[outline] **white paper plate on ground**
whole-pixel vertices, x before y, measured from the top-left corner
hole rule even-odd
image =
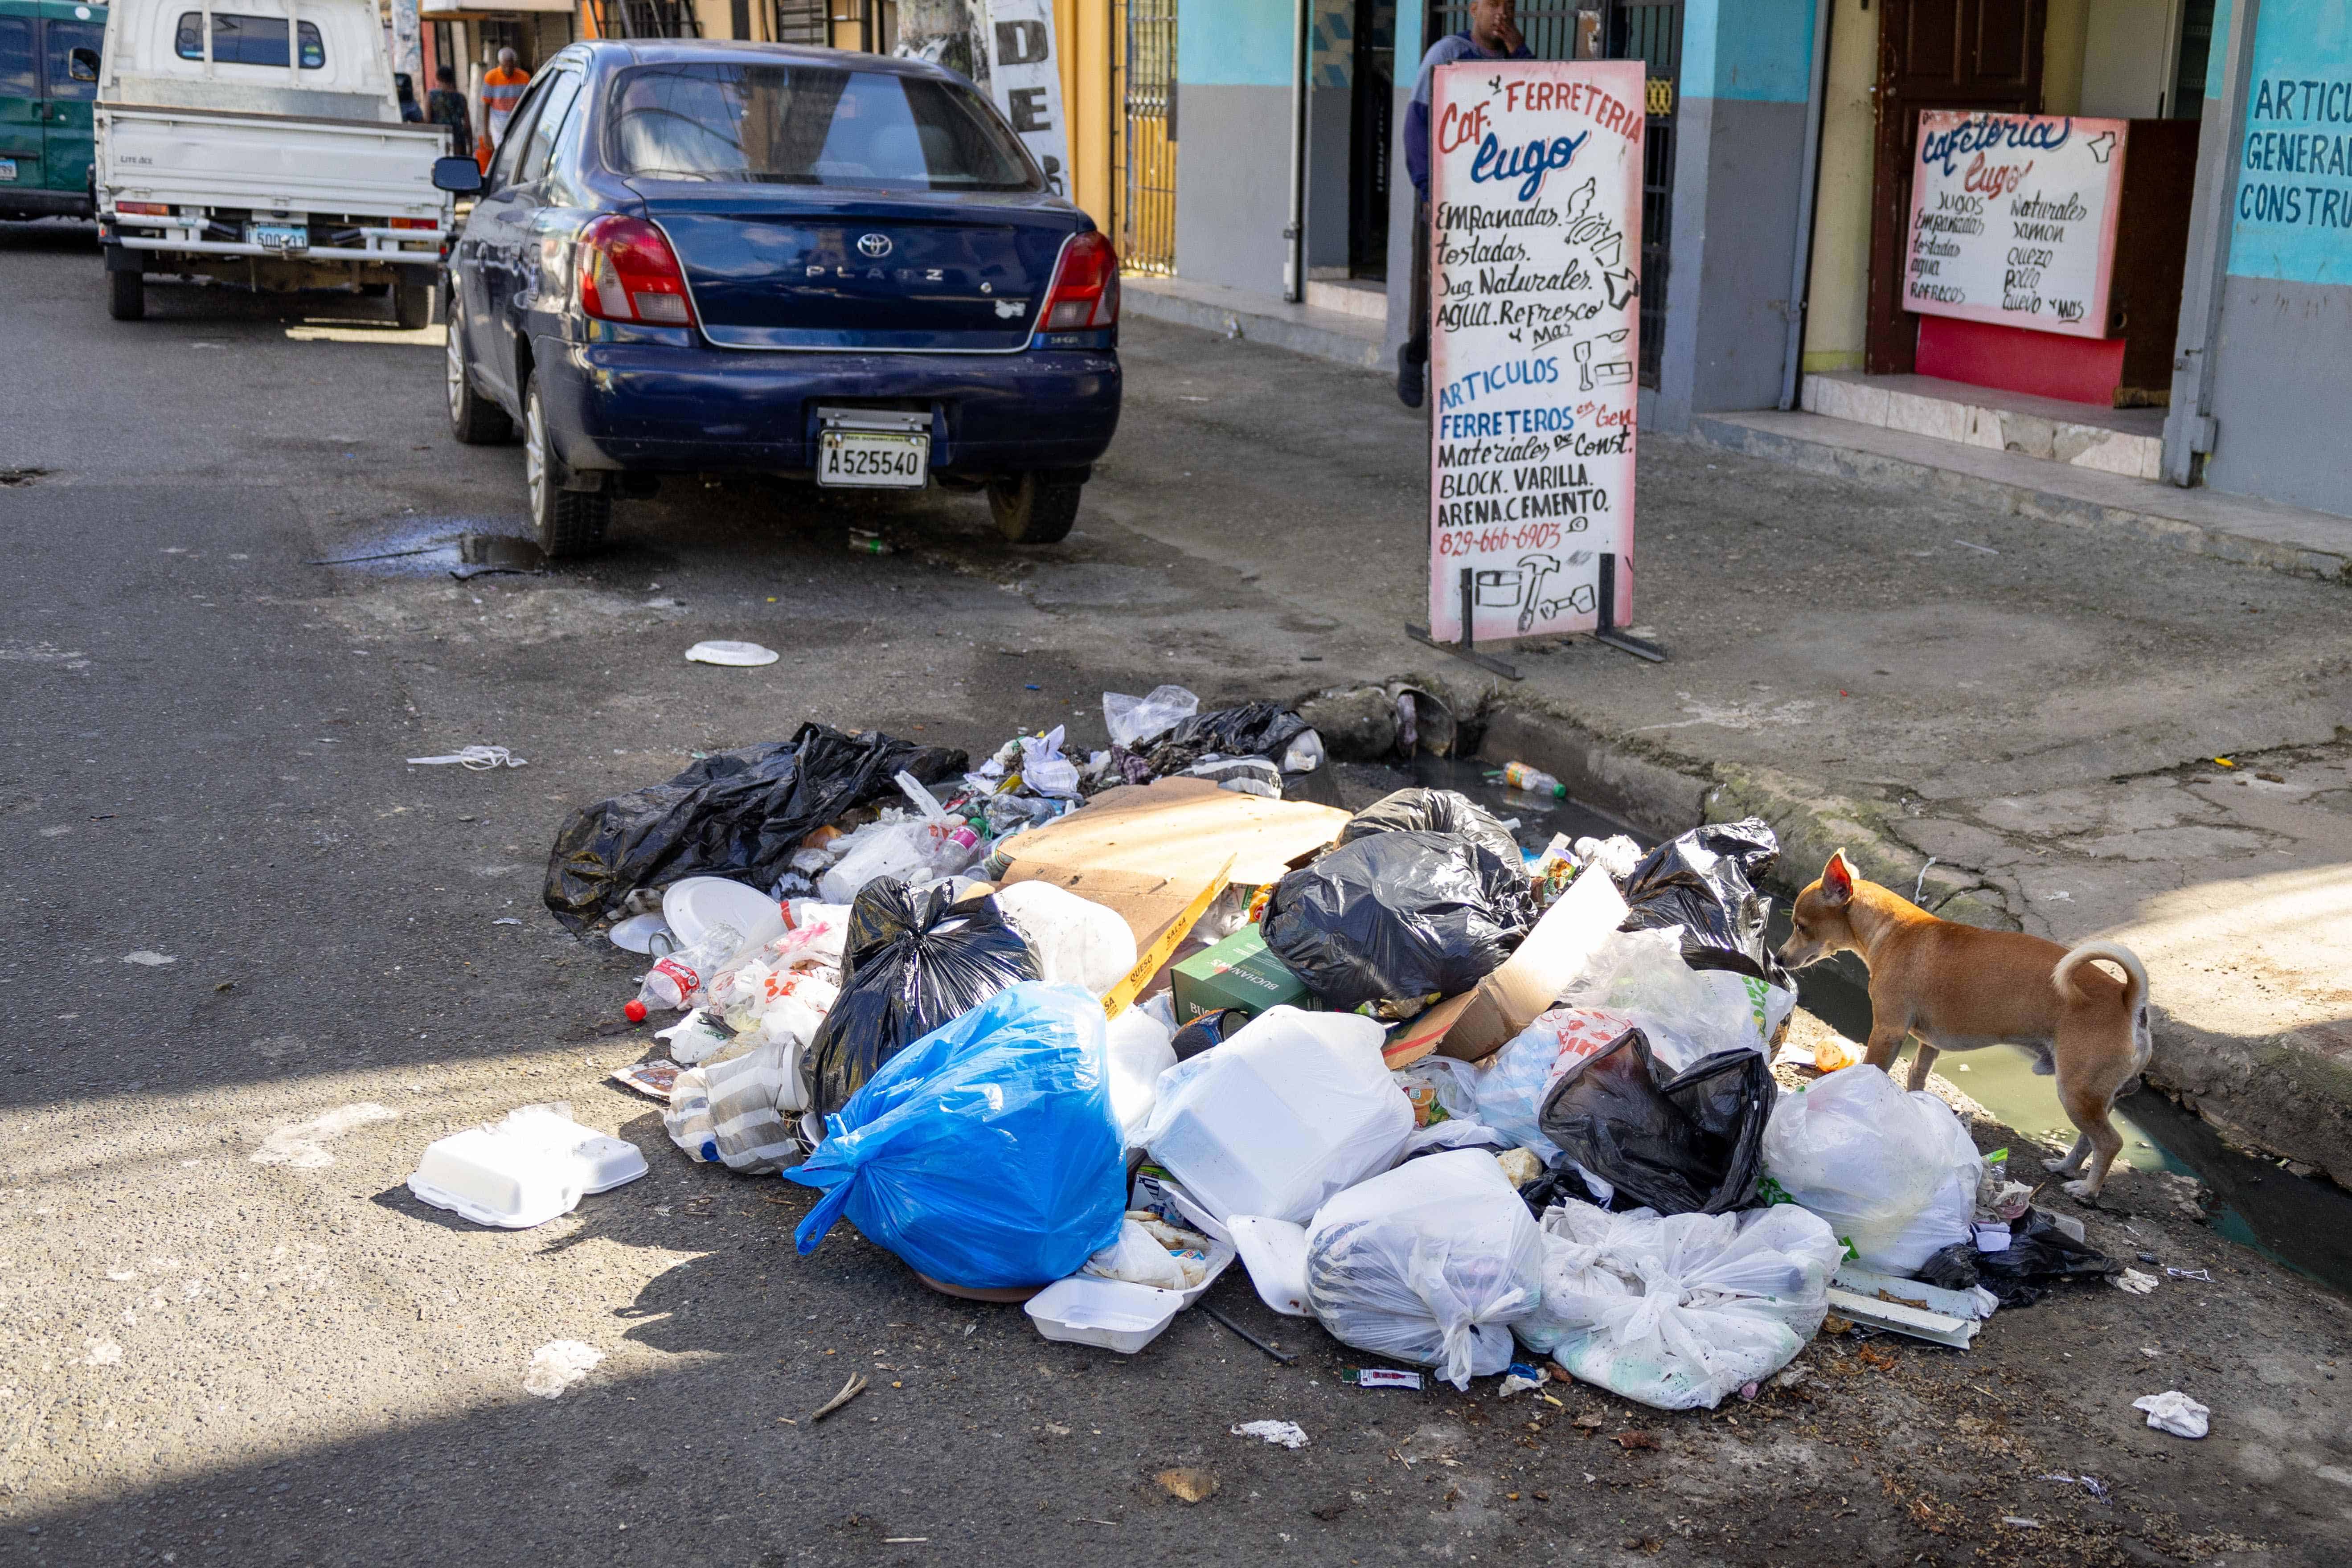
[[[608,935],[614,945],[625,951],[640,953],[653,953],[657,945],[665,953],[680,945],[661,915],[649,913],[628,917],[611,927]]]
[[[772,942],[783,934],[785,928],[780,905],[758,889],[725,878],[698,877],[685,879],[664,890],[662,918],[683,948],[698,945],[712,928],[723,924],[733,928],[747,944]]]
[[[689,661],[729,667],[761,667],[777,662],[781,657],[779,653],[756,643],[728,640],[713,640],[698,643],[688,649],[685,657]]]

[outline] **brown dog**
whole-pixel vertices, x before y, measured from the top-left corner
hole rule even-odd
[[[2150,1056],[2147,973],[2134,953],[2116,943],[2093,942],[2068,950],[2038,936],[1969,926],[1938,919],[1890,889],[1859,878],[1841,849],[1792,907],[1793,931],[1779,955],[1792,970],[1845,950],[1859,952],[1867,965],[1874,1021],[1864,1060],[1885,1070],[1909,1035],[1920,1039],[1908,1082],[1913,1091],[1923,1088],[1937,1053],[2010,1043],[2036,1053],[2035,1072],[2055,1075],[2061,1105],[2080,1134],[2068,1155],[2045,1168],[2074,1177],[2090,1159],[2089,1174],[2065,1184],[2067,1191],[2085,1202],[2096,1197],[2123,1142],[2108,1120],[2116,1099],[2131,1087]],[[2114,963],[2129,977],[2121,984],[2099,969],[2076,972],[2096,959]]]

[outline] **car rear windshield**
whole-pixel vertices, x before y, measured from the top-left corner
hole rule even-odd
[[[638,178],[936,191],[1025,192],[1044,189],[1043,178],[1003,121],[968,88],[930,79],[798,63],[755,64],[709,61],[641,67],[624,73],[613,88],[610,142],[615,172]]]
[[[285,17],[235,15],[216,12],[212,15],[214,62],[285,68],[288,64],[288,28]],[[198,60],[205,58],[201,13],[191,11],[179,16],[175,37],[176,53],[183,59]],[[305,20],[298,23],[301,69],[320,69],[325,66],[322,37],[317,26]]]

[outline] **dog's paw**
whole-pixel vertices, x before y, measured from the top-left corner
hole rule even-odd
[[[2043,1169],[2047,1172],[2054,1173],[2070,1173],[2078,1168],[2070,1158],[2062,1157],[2044,1160],[2042,1163]]]
[[[2099,1194],[2099,1187],[2087,1179],[2066,1182],[2063,1185],[2063,1190],[2081,1203],[2095,1206]]]

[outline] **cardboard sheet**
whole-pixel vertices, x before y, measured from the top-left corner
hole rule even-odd
[[[1276,881],[1286,872],[1289,861],[1328,844],[1349,819],[1349,813],[1307,803],[1274,801],[1222,789],[1203,779],[1175,777],[1103,792],[1084,808],[1014,839],[1005,883],[1045,879],[1113,910],[1128,921],[1141,951],[1149,948],[1230,858],[1232,883],[1252,887]]]
[[[1473,990],[1439,1003],[1394,1032],[1383,1054],[1391,1068],[1406,1066],[1434,1052],[1467,1061],[1478,1061],[1494,1053],[1549,1008],[1626,917],[1627,906],[1608,876],[1595,868],[1580,876],[1541,918],[1516,952]]]

